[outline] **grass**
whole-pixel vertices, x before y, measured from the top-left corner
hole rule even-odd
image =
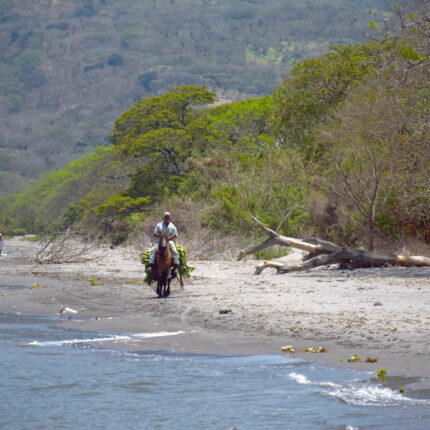
[[[21,238],[21,240],[29,242],[38,242],[42,240],[42,236],[38,235],[26,235]]]
[[[269,260],[283,257],[289,255],[291,252],[291,248],[285,247],[273,247],[273,248],[262,250],[255,253],[255,257],[258,259],[265,260]]]

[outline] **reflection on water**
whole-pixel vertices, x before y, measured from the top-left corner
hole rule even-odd
[[[143,352],[129,352],[101,349],[98,343],[87,342],[84,348],[73,348],[67,339],[81,340],[108,338],[115,335],[104,333],[82,332],[53,327],[50,320],[2,314],[0,318],[0,371],[2,375],[0,411],[0,428],[77,429],[103,428],[110,429],[291,429],[379,429],[430,429],[430,400],[408,398],[398,392],[398,387],[414,381],[393,378],[389,385],[376,384],[368,372],[326,368],[319,364],[275,355],[246,357]],[[147,337],[148,347],[149,351],[151,339]],[[27,346],[36,341],[38,346]]]

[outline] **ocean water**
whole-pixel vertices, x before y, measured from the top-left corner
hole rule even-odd
[[[135,352],[120,351],[103,346],[106,340],[144,339],[153,336],[180,336],[180,333],[143,333],[136,335],[85,332],[68,329],[66,323],[59,327],[52,318],[32,317],[13,314],[0,314],[0,429],[199,429],[259,429],[321,429],[325,430],[386,429],[430,429],[430,399],[413,399],[399,393],[396,387],[409,381],[395,380],[389,386],[376,383],[368,372],[328,368],[314,362],[288,358],[280,355],[228,356],[145,351]]]

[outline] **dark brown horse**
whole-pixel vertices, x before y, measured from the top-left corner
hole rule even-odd
[[[158,297],[168,297],[170,294],[170,283],[173,278],[171,274],[171,269],[173,265],[173,258],[167,238],[167,233],[163,232],[159,239],[158,246],[158,250],[155,261],[155,266],[153,271],[152,278],[157,281],[157,288],[156,290]]]

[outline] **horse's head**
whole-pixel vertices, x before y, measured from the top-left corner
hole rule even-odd
[[[167,232],[163,231],[162,230],[160,237],[159,236],[159,241],[158,245],[160,250],[163,249],[163,250],[167,248],[168,246],[168,239]]]

